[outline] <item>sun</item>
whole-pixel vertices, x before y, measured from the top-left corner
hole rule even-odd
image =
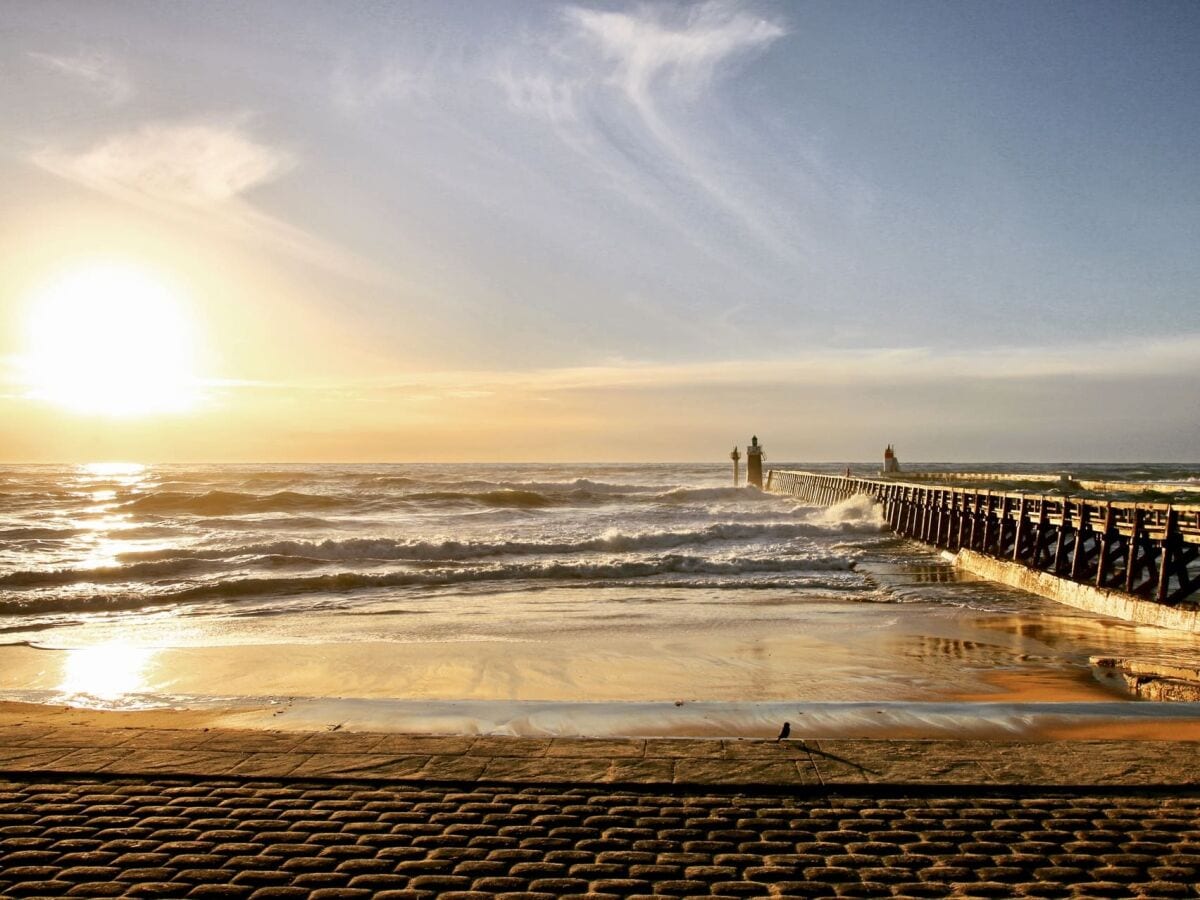
[[[49,281],[30,298],[22,367],[30,396],[78,413],[122,417],[185,411],[194,407],[199,399],[195,365],[195,329],[179,292],[150,270],[131,264],[104,262],[78,266]]]

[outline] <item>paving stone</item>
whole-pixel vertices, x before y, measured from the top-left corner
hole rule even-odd
[[[490,761],[484,757],[471,757],[448,755],[434,755],[429,757],[425,765],[418,774],[420,779],[459,781],[472,781],[479,778]]]
[[[477,740],[474,736],[448,736],[393,734],[379,736],[380,740],[373,747],[371,752],[388,753],[403,756],[431,755],[436,756],[456,756],[466,753]]]
[[[679,758],[675,765],[675,784],[773,784],[791,785],[808,784],[815,785],[820,783],[816,771],[805,761],[801,769],[795,761],[752,759],[695,759]]]
[[[39,737],[37,743],[45,747],[112,747],[124,744],[137,733],[138,729],[111,729],[88,727],[67,726],[49,729]]]
[[[708,893],[708,883],[702,881],[683,879],[673,879],[657,882],[654,887],[656,894],[674,896],[685,896]]]
[[[653,784],[653,783],[670,784],[675,778],[675,761],[671,759],[641,759],[614,759],[602,780],[609,782]]]
[[[225,774],[239,762],[241,757],[237,754],[191,750],[133,749],[121,754],[119,758],[100,770],[106,773],[121,774],[148,774],[159,773],[213,775]]]
[[[598,781],[606,775],[610,768],[610,761],[606,759],[576,759],[562,758],[558,759],[536,758],[497,757],[490,760],[481,777],[487,780],[492,780],[537,783],[557,783],[577,781]],[[477,744],[472,753],[478,750]]]
[[[769,759],[779,761],[787,761],[806,760],[809,755],[805,742],[789,740],[785,741],[738,739],[722,741],[724,759]]]
[[[30,747],[21,746],[17,747],[0,747],[0,770],[17,772],[54,769],[57,761],[70,754],[71,750],[66,748]]]
[[[548,739],[530,739],[493,736],[483,736],[476,739],[466,754],[474,756],[501,757],[544,757],[548,751],[552,741]]]
[[[646,741],[639,739],[553,739],[546,753],[548,757],[581,757],[610,759],[619,758],[640,758],[645,755]]]
[[[211,740],[214,732],[196,729],[139,729],[124,729],[128,736],[118,744],[123,749],[162,749],[185,750],[194,749]]]
[[[297,752],[318,753],[358,754],[371,753],[392,753],[392,751],[377,749],[385,737],[379,734],[344,732],[338,731],[307,734],[298,734],[299,742],[292,747]],[[420,755],[396,753],[392,755]]]
[[[645,758],[725,758],[725,744],[722,740],[702,739],[656,739],[646,741]]]
[[[56,896],[68,892],[73,886],[70,882],[55,880],[41,880],[39,881],[17,881],[5,889],[9,895],[17,897],[47,897]]]
[[[67,892],[67,896],[84,897],[112,897],[121,895],[126,891],[126,885],[109,881],[94,882],[77,884]]]
[[[286,777],[311,758],[311,754],[295,752],[287,753],[253,752],[244,755],[229,771],[230,774],[241,775],[257,775],[277,777]]]
[[[359,777],[388,778],[413,776],[419,773],[428,761],[428,757],[399,757],[383,754],[350,754],[316,753],[290,772],[291,777],[337,777],[350,778]]]

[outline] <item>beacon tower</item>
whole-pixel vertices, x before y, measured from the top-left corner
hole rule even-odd
[[[763,484],[762,464],[763,460],[763,448],[759,444],[757,436],[753,436],[751,444],[746,447],[747,483],[762,490]]]

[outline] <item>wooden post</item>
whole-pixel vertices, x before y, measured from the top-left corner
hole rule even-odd
[[[1026,531],[1026,519],[1027,499],[1023,494],[1020,498],[1014,532],[1014,542],[1012,554],[1012,560],[1019,562],[1023,562],[1021,551],[1022,549],[1022,544]]]
[[[1011,508],[1011,497],[1006,494],[1001,497],[1001,505],[998,516],[998,523],[996,541],[993,555],[1001,558],[1004,556],[1005,546],[1009,529],[1008,522],[1009,513]]]
[[[1062,507],[1060,523],[1056,538],[1052,564],[1055,575],[1063,573],[1063,554],[1067,532],[1070,520],[1070,498],[1066,497],[1061,501]]]
[[[1141,561],[1138,553],[1143,537],[1142,531],[1143,527],[1144,510],[1139,506],[1135,506],[1133,511],[1132,528],[1129,540],[1125,576],[1125,592],[1133,594],[1137,577],[1141,567]]]
[[[1098,535],[1098,543],[1099,553],[1095,585],[1099,588],[1104,587],[1110,566],[1109,555],[1109,549],[1111,538],[1112,516],[1112,509],[1111,500],[1105,504],[1105,512],[1103,524],[1103,532]]]
[[[1089,535],[1095,541],[1094,530],[1092,526],[1090,509],[1085,500],[1079,504],[1079,520],[1076,526],[1076,533],[1070,569],[1070,579],[1077,581],[1082,581],[1086,557],[1085,545]]]
[[[961,549],[967,537],[968,514],[970,509],[969,500],[970,494],[964,492],[961,496],[961,508],[957,524],[956,545],[956,549]]]
[[[947,524],[947,514],[946,505],[951,495],[951,491],[935,491],[936,503],[934,514],[935,519],[934,526],[933,543],[937,546],[945,547],[948,541],[944,542],[943,533]]]
[[[991,545],[993,525],[992,520],[994,509],[995,497],[989,489],[986,498],[986,506],[983,514],[982,537],[980,544],[976,549],[987,554]]]
[[[1160,602],[1167,602],[1169,583],[1171,571],[1177,557],[1177,546],[1180,541],[1178,517],[1178,513],[1172,508],[1168,507],[1166,518],[1166,527],[1159,562],[1158,579],[1155,592],[1155,598]]]

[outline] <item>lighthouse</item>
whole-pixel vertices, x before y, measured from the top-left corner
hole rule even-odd
[[[759,443],[757,436],[753,436],[751,444],[746,447],[747,473],[747,483],[761,489],[763,485],[762,469],[763,449]]]
[[[884,455],[884,467],[881,473],[885,475],[896,474],[900,472],[899,462],[893,447],[890,443],[885,450]]]
[[[730,453],[730,457],[733,463],[733,482],[736,489],[740,484],[740,472],[739,463],[741,456],[738,447],[735,445]]]

